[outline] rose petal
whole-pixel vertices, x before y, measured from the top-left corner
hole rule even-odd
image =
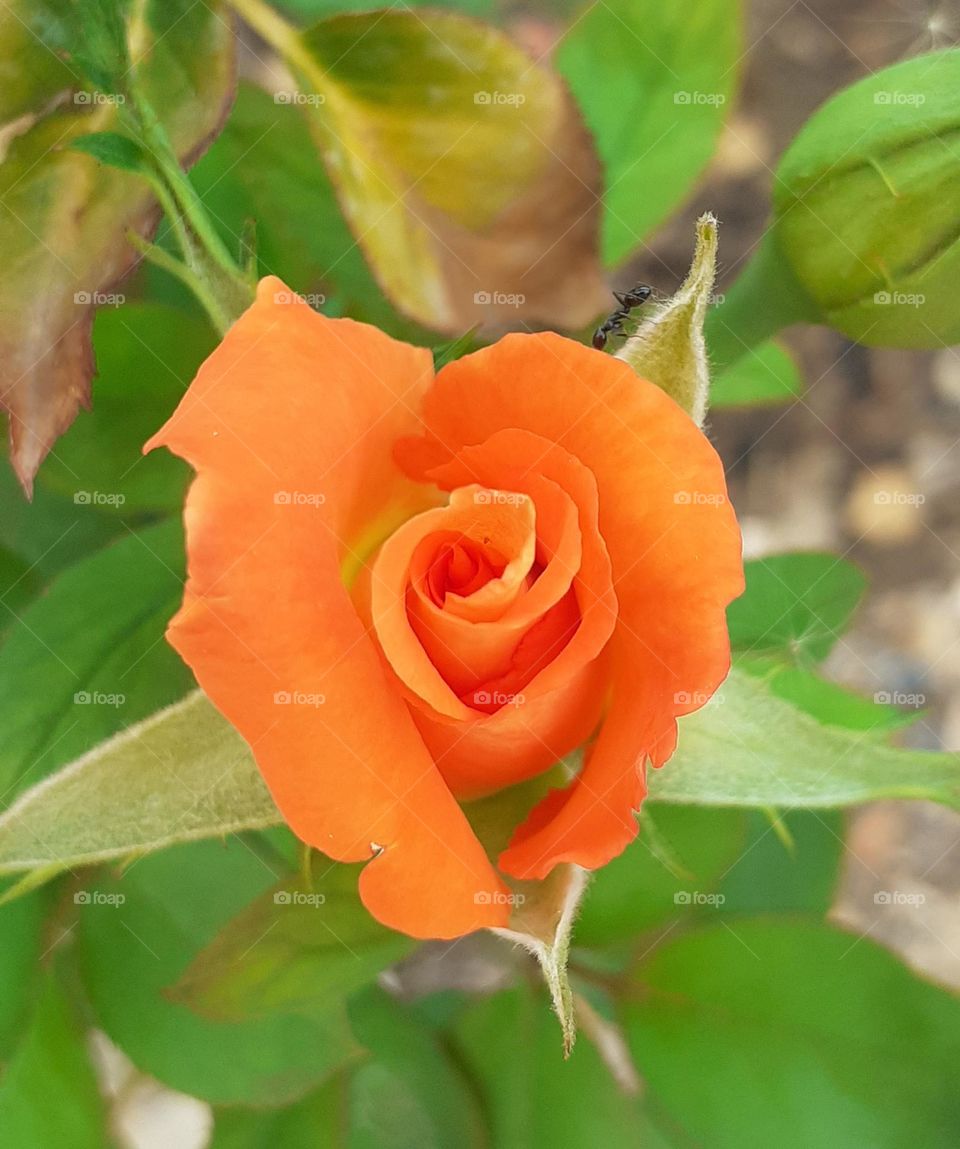
[[[616,634],[611,646],[613,690],[609,713],[582,772],[566,791],[550,796],[519,831],[499,862],[506,871],[520,878],[544,877],[561,860],[595,868],[619,853],[637,832],[633,814],[644,794],[643,767],[648,758],[659,766],[674,748],[677,716],[701,706],[726,675],[730,663],[724,606],[743,589],[739,530],[727,498],[722,466],[713,448],[682,409],[654,385],[638,378],[628,365],[553,334],[509,335],[497,344],[444,366],[424,401],[424,419],[430,432],[419,444],[405,445],[401,457],[410,473],[420,477],[450,464],[457,451],[509,429],[528,431],[570,452],[593,473],[599,490],[599,529],[610,555],[619,610]]]
[[[169,636],[211,699],[248,741],[279,808],[299,837],[339,861],[374,859],[363,872],[359,888],[367,907],[384,923],[418,937],[450,937],[507,921],[504,888],[444,782],[353,607],[342,580],[343,570],[357,567],[391,527],[425,505],[422,491],[403,479],[390,456],[393,440],[416,427],[415,410],[432,370],[429,352],[397,343],[368,325],[320,317],[272,277],[261,282],[256,301],[203,366],[171,420],[146,446],[166,445],[192,463],[198,473],[186,503],[189,576],[183,607],[170,625]]]

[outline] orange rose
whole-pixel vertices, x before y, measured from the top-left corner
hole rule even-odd
[[[281,812],[297,836],[338,861],[372,860],[359,880],[364,904],[383,923],[417,937],[449,937],[508,922],[507,889],[457,803],[536,776],[582,743],[592,741],[579,776],[536,806],[496,863],[502,874],[540,879],[565,860],[593,870],[611,860],[635,837],[646,763],[661,766],[675,749],[676,717],[702,705],[729,670],[724,606],[743,589],[739,535],[718,456],[685,411],[622,362],[554,334],[511,335],[434,373],[430,351],[399,343],[369,325],[318,315],[271,277],[195,378],[174,416],[146,447],[166,444],[198,471],[186,503],[189,575],[184,602],[167,633],[212,701],[247,740]]]

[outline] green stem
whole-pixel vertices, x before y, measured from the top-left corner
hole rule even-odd
[[[820,322],[816,306],[793,275],[788,263],[779,252],[774,232],[770,231],[741,274],[726,294],[723,303],[708,311],[705,330],[713,373],[717,375],[752,350],[785,328],[799,322]]]

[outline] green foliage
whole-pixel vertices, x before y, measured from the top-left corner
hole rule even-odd
[[[871,942],[809,920],[755,919],[711,926],[668,941],[636,966],[633,992],[621,1010],[633,1053],[646,1082],[650,1101],[661,1106],[687,1141],[722,1149],[772,1143],[792,1149],[847,1149],[854,1144],[896,1149],[915,1142],[934,1149],[955,1145],[960,1131],[954,1068],[960,1051],[960,1002],[945,991],[920,980]]]
[[[781,654],[790,661],[803,665],[821,661],[829,652],[862,596],[866,585],[865,577],[853,564],[833,554],[812,552],[777,555],[745,564],[746,592],[728,607],[728,621],[733,648],[751,654]]]
[[[561,43],[556,64],[569,83],[597,143],[605,171],[603,256],[607,266],[623,262],[687,195],[713,152],[733,95],[740,53],[740,6],[737,0],[701,0],[695,5],[670,4],[657,0],[612,0],[588,7]]]
[[[91,413],[82,413],[59,443],[37,480],[42,486],[73,498],[81,512],[92,506],[130,522],[143,512],[179,510],[191,472],[185,463],[167,452],[142,453],[143,442],[170,416],[202,362],[215,346],[213,334],[205,322],[170,307],[138,302],[121,308],[102,309],[96,317],[95,334],[98,358],[97,404]],[[135,402],[130,392],[135,381]]]
[[[460,1018],[455,1029],[456,1048],[480,1086],[488,1116],[492,1149],[591,1149],[600,1144],[616,1147],[639,1146],[666,1149],[666,1144],[635,1099],[625,1094],[588,1040],[580,1040],[567,1063],[557,1057],[554,1025],[541,997],[526,987],[519,987],[473,1004]]]
[[[596,873],[589,888],[575,928],[574,943],[582,947],[626,941],[661,925],[694,904],[694,898],[711,893],[739,859],[750,856],[745,848],[746,816],[740,810],[711,810],[655,804],[644,807],[639,837],[622,855]]]
[[[48,973],[27,1032],[0,1080],[0,1125],[5,1143],[20,1149],[51,1149],[58,1146],[68,1146],[72,1149],[103,1149],[107,1145],[106,1118],[93,1068],[88,1057],[85,1036],[80,1020],[54,973]]]
[[[711,407],[715,409],[773,405],[786,402],[798,396],[804,387],[796,362],[779,343],[771,341],[762,344],[742,356],[734,364],[718,374],[711,384],[710,395]]]
[[[681,720],[681,741],[668,769],[652,772],[649,779],[651,799],[670,802],[724,806],[838,808],[883,798],[926,798],[960,810],[960,755],[890,748],[863,734],[833,726],[821,726],[817,720],[770,693],[763,683],[734,669],[715,698],[701,710]]]
[[[44,894],[37,892],[7,904],[0,904],[0,965],[0,1063],[10,1058],[24,1024],[39,974],[38,963],[41,947],[41,930],[46,901]]]
[[[371,981],[383,968],[399,960],[414,946],[411,940],[380,925],[364,908],[357,893],[358,868],[324,862],[318,875],[307,883],[286,879],[246,907],[241,914],[220,931],[212,943],[200,953],[173,991],[176,998],[214,1020],[236,1021],[281,1012],[315,1011],[330,999],[341,999]]]
[[[163,628],[182,597],[182,531],[177,522],[127,532],[123,540],[66,570],[25,610],[0,650],[0,724],[5,732],[0,752],[0,784],[8,800],[122,727],[135,722],[186,692],[191,676],[172,650],[162,642]]]
[[[171,1000],[169,993],[198,954],[247,903],[274,883],[284,870],[282,860],[267,848],[234,837],[226,843],[198,843],[160,852],[133,864],[122,876],[88,882],[88,903],[77,906],[85,982],[99,1023],[140,1069],[181,1090],[220,1104],[280,1105],[304,1095],[360,1053],[339,1000],[330,1001],[327,1010],[300,1016],[279,1014],[239,1023],[213,1023]]]

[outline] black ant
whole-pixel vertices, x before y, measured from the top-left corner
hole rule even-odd
[[[623,324],[632,310],[643,305],[650,297],[652,293],[652,287],[644,284],[639,284],[625,293],[613,292],[615,297],[621,306],[595,331],[592,339],[593,347],[598,350],[603,350],[606,346],[609,336],[614,334],[624,336]]]

